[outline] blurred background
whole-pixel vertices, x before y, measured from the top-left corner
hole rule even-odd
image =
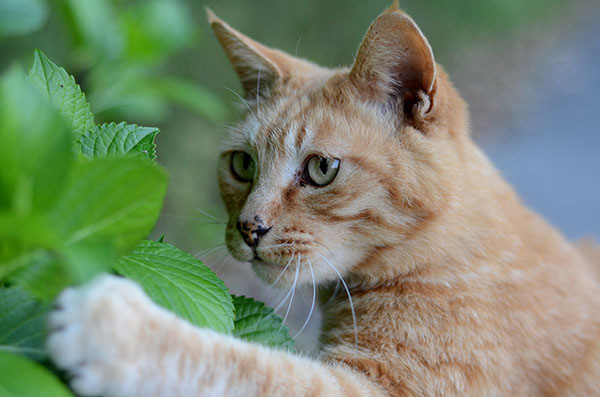
[[[251,295],[276,307],[286,292],[269,289],[256,279],[246,264],[234,263],[226,253],[223,241],[225,215],[217,189],[215,165],[220,142],[228,125],[244,117],[235,92],[243,94],[233,71],[207,24],[204,9],[206,5],[233,26],[257,40],[328,66],[349,65],[369,24],[392,1],[306,0],[295,2],[260,0],[197,1],[189,0],[0,0],[0,71],[15,63],[29,69],[34,48],[41,48],[54,62],[67,68],[86,92],[97,122],[121,121],[159,127],[162,131],[157,138],[159,162],[169,170],[170,182],[165,208],[154,233],[203,260],[223,278],[233,293]],[[596,0],[457,0],[448,3],[432,0],[402,0],[400,4],[417,22],[431,43],[438,62],[443,64],[471,107],[473,136],[529,205],[573,239],[600,235],[600,3]],[[298,292],[288,322],[294,336],[305,320],[312,291]],[[298,338],[299,348],[309,352],[314,346],[319,320],[318,313]],[[277,311],[284,315],[287,304]]]

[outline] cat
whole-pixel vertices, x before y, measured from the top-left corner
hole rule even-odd
[[[596,395],[600,393],[600,288],[592,262],[543,220],[521,204],[518,197],[469,137],[467,107],[440,65],[435,62],[430,45],[414,21],[394,4],[375,19],[364,38],[351,68],[328,69],[254,42],[208,11],[210,24],[244,86],[249,111],[244,121],[232,131],[219,161],[219,184],[229,217],[226,229],[226,246],[237,260],[250,262],[260,278],[287,288],[293,283],[318,285],[323,299],[324,322],[320,353],[314,359],[279,351],[192,326],[152,303],[134,282],[106,275],[83,287],[64,291],[48,321],[52,330],[46,345],[56,365],[75,375],[71,385],[81,395],[134,396],[274,396],[423,396]],[[587,257],[599,259],[596,247],[587,247]],[[342,277],[345,281],[337,294],[331,292]]]

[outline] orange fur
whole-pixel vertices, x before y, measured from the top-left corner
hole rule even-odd
[[[415,23],[394,4],[371,24],[352,68],[326,69],[262,45],[241,34],[209,12],[209,21],[241,80],[250,110],[245,121],[232,131],[220,160],[219,183],[230,219],[226,231],[227,247],[238,260],[251,261],[259,277],[284,285],[318,283],[325,317],[319,358],[308,359],[250,344],[228,336],[195,328],[153,305],[133,283],[106,277],[78,291],[66,291],[50,321],[59,330],[49,338],[48,347],[57,364],[81,375],[73,386],[81,393],[121,395],[267,395],[354,396],[463,395],[478,396],[511,395],[569,396],[595,395],[600,392],[600,290],[592,261],[600,266],[600,256],[594,247],[577,249],[541,218],[527,209],[469,137],[467,107],[441,67],[435,63],[429,44]],[[330,183],[319,187],[306,177],[308,162],[317,154],[322,159],[340,159],[339,168]],[[245,180],[233,174],[232,155],[244,151],[256,165],[256,176]],[[342,276],[347,282],[353,301],[333,287]],[[127,335],[113,324],[127,323]]]
[[[333,263],[350,282],[358,323],[358,346],[354,345],[353,323],[346,296],[342,293],[323,307],[325,316],[323,359],[344,362],[382,386],[390,395],[570,395],[600,390],[600,363],[596,360],[600,321],[600,291],[583,257],[560,234],[525,207],[469,137],[467,108],[441,67],[433,63],[430,47],[412,20],[394,6],[377,18],[365,37],[352,69],[331,70],[329,80],[304,84],[303,77],[290,86],[293,74],[273,83],[276,87],[260,108],[256,103],[247,121],[233,137],[232,149],[254,153],[260,172],[255,182],[241,186],[230,182],[229,171],[223,164],[220,177],[224,200],[230,213],[230,230],[241,216],[260,214],[271,229],[261,240],[265,247],[277,241],[297,241],[297,248],[255,249],[262,261],[253,260],[255,271],[269,282],[273,280],[292,255],[301,256],[299,281],[310,282],[306,263],[311,263],[318,281],[326,285],[337,278],[324,260]],[[342,159],[340,174],[331,186],[317,189],[285,184],[290,178],[287,162],[300,166],[311,151]],[[239,260],[252,260],[249,248],[233,233],[228,233],[228,247]],[[294,267],[280,278],[282,285],[292,284]],[[312,131],[309,148],[303,148],[306,138],[297,131]],[[286,232],[291,226],[308,231],[300,236]],[[257,55],[269,60],[269,53],[258,51]],[[294,133],[302,143],[291,143]],[[395,95],[403,97],[397,102],[388,99]],[[213,16],[212,26],[223,24]]]

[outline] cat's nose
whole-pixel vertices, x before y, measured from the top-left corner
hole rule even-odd
[[[257,246],[259,239],[271,229],[271,227],[267,227],[261,222],[259,217],[258,222],[256,219],[252,221],[238,221],[237,227],[243,239],[247,245],[251,248],[253,248]]]

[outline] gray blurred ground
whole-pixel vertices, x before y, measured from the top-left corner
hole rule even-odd
[[[488,155],[521,195],[525,203],[540,213],[572,239],[588,236],[600,237],[600,21],[588,14],[585,18],[578,16],[576,29],[562,33],[566,36],[552,38],[553,46],[543,50],[535,62],[536,73],[521,84],[529,85],[528,93],[510,100],[515,117],[507,122],[489,126],[489,131],[484,131],[479,140]],[[600,7],[595,6],[596,18]]]

